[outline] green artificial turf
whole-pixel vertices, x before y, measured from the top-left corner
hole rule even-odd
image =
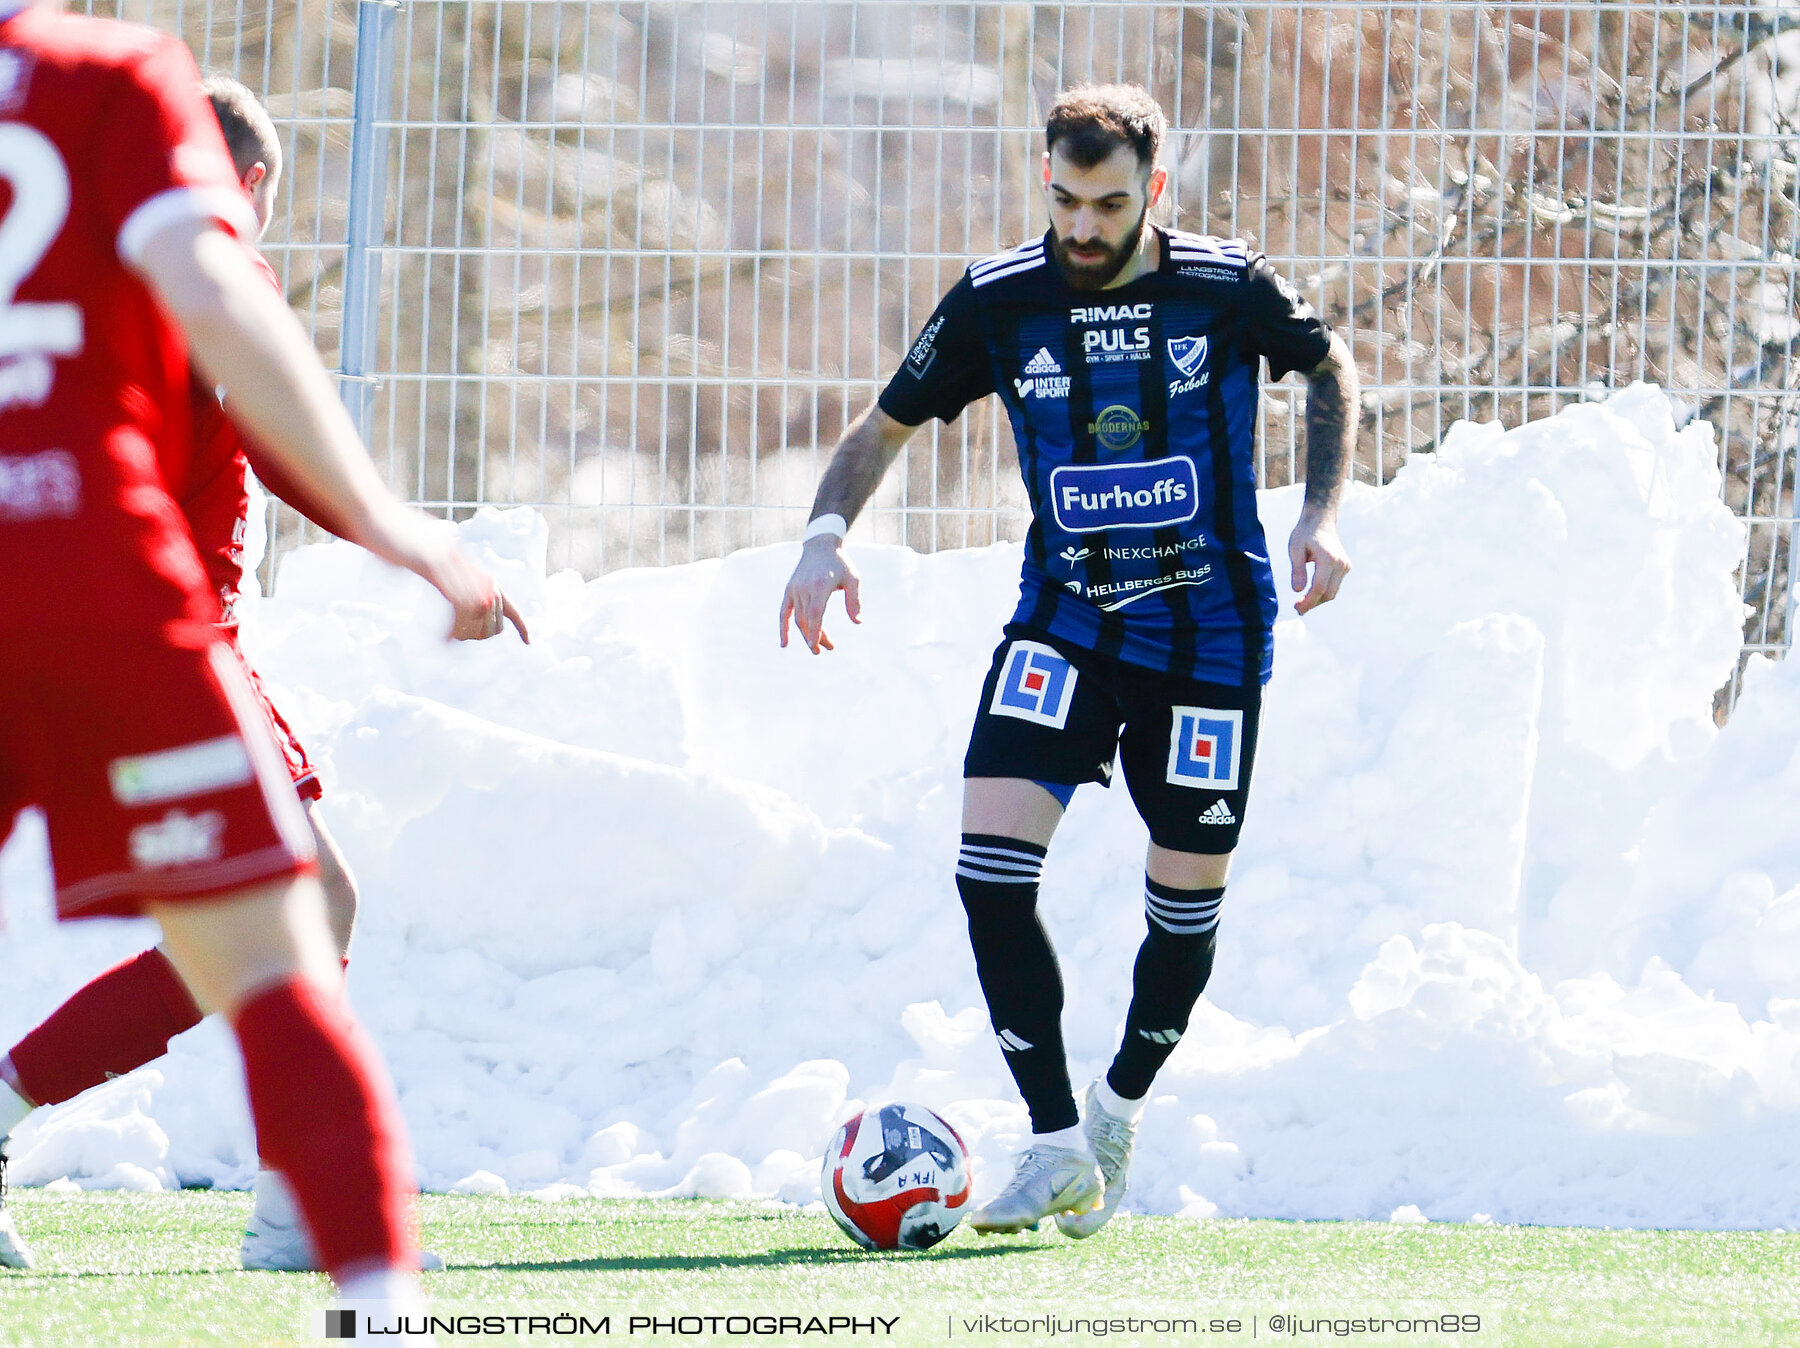
[[[447,1343],[857,1343],[1046,1345],[1075,1343],[1334,1344],[1594,1345],[1800,1345],[1800,1236],[1778,1233],[1635,1232],[1536,1228],[1120,1218],[1093,1240],[1072,1243],[1052,1231],[983,1240],[962,1229],[927,1254],[871,1255],[852,1248],[824,1215],[756,1205],[426,1196],[420,1201],[426,1241],[449,1265],[426,1281],[439,1316],[542,1317],[547,1329],[607,1320],[607,1334],[495,1334],[440,1336]],[[34,1273],[0,1272],[0,1345],[322,1344],[313,1319],[329,1292],[318,1275],[242,1273],[235,1258],[248,1196],[234,1193],[48,1195],[14,1191],[18,1222],[41,1259]],[[1419,1324],[1448,1315],[1480,1317],[1480,1331],[1449,1334]],[[1407,1328],[1370,1332],[1356,1321],[1406,1320]],[[1273,1317],[1298,1317],[1301,1332],[1272,1332]]]

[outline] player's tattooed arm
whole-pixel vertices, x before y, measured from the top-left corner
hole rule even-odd
[[[890,464],[916,429],[894,419],[873,404],[845,432],[817,490],[810,520],[817,521],[833,515],[852,523],[874,493]],[[789,619],[793,619],[803,641],[813,653],[834,648],[823,627],[825,613],[832,592],[843,591],[847,617],[860,623],[860,577],[842,549],[842,537],[834,532],[820,532],[808,538],[803,545],[801,558],[788,584],[780,612],[780,643],[787,646]]]
[[[897,454],[917,428],[898,422],[873,403],[845,432],[817,490],[810,520],[836,514],[851,524],[874,493]]]
[[[1334,333],[1325,360],[1306,373],[1308,392],[1306,408],[1307,450],[1306,506],[1335,513],[1354,451],[1359,390],[1357,373],[1346,342]]]
[[[1307,469],[1305,503],[1289,545],[1293,590],[1305,592],[1296,604],[1296,611],[1303,614],[1335,597],[1351,566],[1336,527],[1337,510],[1353,455],[1360,398],[1356,368],[1344,339],[1333,334],[1326,359],[1307,373]]]

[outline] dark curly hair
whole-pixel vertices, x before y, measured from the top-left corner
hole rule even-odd
[[[1046,124],[1046,149],[1052,151],[1060,144],[1066,157],[1078,168],[1088,169],[1104,160],[1123,144],[1132,147],[1141,167],[1150,168],[1157,159],[1167,127],[1166,116],[1145,88],[1136,84],[1080,85],[1061,93],[1050,110]]]

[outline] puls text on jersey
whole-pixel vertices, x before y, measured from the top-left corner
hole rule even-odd
[[[1124,327],[1119,325],[1136,320],[1148,320],[1152,314],[1152,305],[1147,302],[1134,305],[1090,306],[1073,308],[1070,312],[1071,323],[1088,327],[1082,335],[1082,346],[1088,364],[1146,360],[1151,358],[1151,332],[1148,326]]]

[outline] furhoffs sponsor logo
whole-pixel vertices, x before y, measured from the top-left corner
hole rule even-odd
[[[1056,523],[1067,532],[1080,533],[1116,528],[1154,528],[1183,523],[1194,518],[1198,508],[1198,480],[1193,460],[1184,456],[1141,463],[1086,466],[1063,466],[1052,471],[1051,494]]]

